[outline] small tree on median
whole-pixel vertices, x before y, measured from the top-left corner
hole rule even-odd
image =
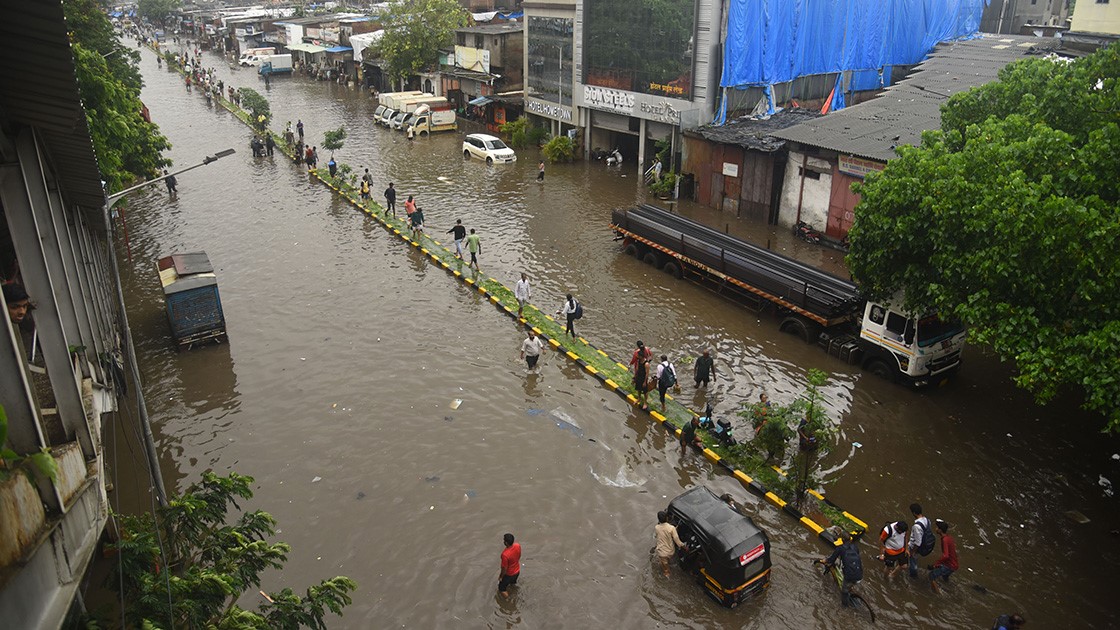
[[[326,131],[324,137],[322,144],[323,148],[330,151],[332,159],[334,152],[341,149],[344,145],[344,141],[346,137],[346,133],[343,127],[339,127],[338,129]]]
[[[249,88],[240,88],[242,106],[250,113],[252,126],[259,132],[263,133],[267,130],[271,117],[270,105],[266,98],[254,90]]]

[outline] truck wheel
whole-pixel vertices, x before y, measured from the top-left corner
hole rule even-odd
[[[810,343],[815,340],[817,332],[817,326],[797,317],[788,317],[780,323],[779,331],[792,334],[803,339],[806,343]]]
[[[894,380],[894,372],[887,363],[879,359],[873,359],[866,364],[866,369],[873,374],[888,381],[893,382]]]
[[[468,150],[464,150],[463,153],[463,155],[465,159],[469,159],[471,156],[470,152]]]
[[[678,279],[682,279],[682,271],[680,265],[676,262],[671,261],[664,264],[663,271],[666,273]]]
[[[657,252],[651,251],[646,253],[643,259],[644,262],[656,268],[660,268],[662,264],[662,260],[660,255]]]
[[[637,245],[632,243],[625,246],[624,252],[626,255],[631,256],[637,258],[639,257],[639,251]]]

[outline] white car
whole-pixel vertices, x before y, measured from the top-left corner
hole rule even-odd
[[[488,165],[496,163],[511,163],[516,161],[515,152],[500,139],[491,135],[481,134],[468,134],[462,145],[464,158],[477,157],[485,160]]]

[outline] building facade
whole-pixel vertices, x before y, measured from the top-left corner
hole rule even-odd
[[[102,426],[110,421],[125,386],[120,364],[122,339],[127,337],[106,201],[78,89],[60,0],[44,0],[7,11],[0,32],[12,50],[0,73],[0,277],[5,286],[5,307],[16,305],[24,290],[34,307],[24,316],[5,308],[0,331],[0,402],[7,419],[6,447],[21,457],[46,454],[58,470],[52,479],[15,460],[0,468],[0,610],[5,628],[60,628],[70,610],[81,605],[78,593],[107,521],[106,468],[102,444]]]

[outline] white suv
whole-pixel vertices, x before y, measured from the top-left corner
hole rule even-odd
[[[511,163],[516,161],[515,152],[500,139],[491,135],[481,134],[470,134],[465,138],[462,146],[464,158],[469,158],[473,156],[484,159],[489,166],[496,162],[503,163]]]

